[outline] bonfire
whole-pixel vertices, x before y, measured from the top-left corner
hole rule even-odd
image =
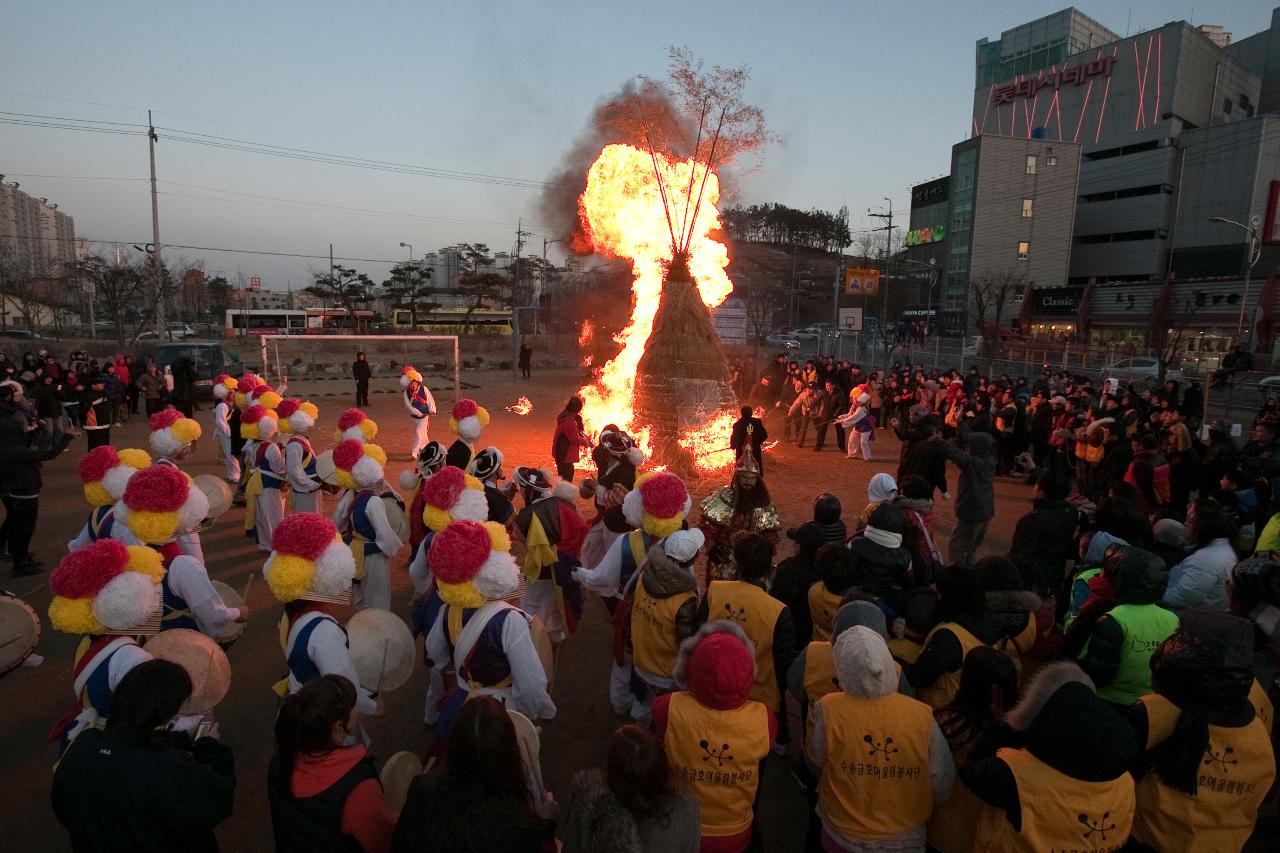
[[[728,443],[733,420],[737,417],[727,362],[709,313],[734,290],[726,272],[729,251],[715,236],[722,230],[717,207],[721,189],[715,166],[768,141],[759,109],[743,105],[740,94],[747,78],[746,70],[714,68],[707,74],[682,51],[672,51],[672,77],[679,106],[664,96],[652,81],[643,81],[644,97],[622,100],[600,123],[637,143],[606,144],[588,171],[586,186],[579,200],[578,246],[606,257],[627,259],[632,266],[634,304],[629,322],[615,338],[622,351],[597,370],[595,381],[582,389],[584,419],[593,433],[612,423],[632,432],[655,467],[666,467],[684,475],[709,475],[733,463]],[[681,133],[697,124],[691,139]]]

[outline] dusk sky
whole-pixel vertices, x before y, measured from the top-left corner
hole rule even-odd
[[[137,131],[152,108],[161,138],[158,153],[162,241],[169,244],[314,255],[315,259],[186,249],[168,249],[169,255],[204,260],[210,272],[262,276],[266,288],[304,287],[329,247],[379,282],[408,241],[419,256],[441,246],[467,240],[510,252],[518,218],[534,233],[525,251],[540,255],[547,230],[538,220],[538,189],[577,137],[596,102],[636,75],[664,76],[669,45],[685,45],[709,63],[752,67],[748,100],[761,106],[780,142],[764,150],[760,170],[740,181],[738,201],[852,210],[854,230],[871,225],[864,214],[888,195],[905,215],[911,184],[945,173],[951,147],[969,132],[975,41],[1065,7],[1063,0],[967,3],[763,2],[437,2],[360,3],[6,2],[0,41],[0,120],[18,114],[124,123],[102,127]],[[0,173],[74,216],[80,237],[139,244],[151,240],[146,137],[0,124]],[[1222,24],[1239,40],[1269,26],[1272,4],[1257,1],[1095,3],[1077,7],[1118,33],[1148,29],[1176,19]],[[220,145],[263,144],[505,179],[503,184],[401,173],[178,142],[167,128],[208,135]]]

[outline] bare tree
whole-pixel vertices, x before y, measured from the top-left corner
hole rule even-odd
[[[1011,298],[1022,290],[1024,285],[1022,275],[1005,271],[977,276],[971,280],[970,296],[975,324],[983,339],[984,351],[987,358],[995,358],[1001,349],[999,331],[1002,327],[1005,306]]]
[[[114,325],[117,343],[123,348],[127,339],[132,341],[153,316],[155,304],[154,277],[149,261],[139,263],[127,262],[115,264],[97,255],[90,255],[73,264],[71,272],[77,279],[90,285],[98,308]]]
[[[1150,346],[1154,351],[1158,362],[1158,380],[1162,385],[1168,368],[1180,365],[1188,340],[1192,337],[1190,318],[1195,309],[1193,298],[1185,298],[1181,306],[1176,306],[1172,297],[1172,288],[1168,286],[1154,305],[1148,337]]]
[[[38,312],[32,277],[20,266],[15,253],[11,247],[0,246],[0,317],[6,317],[10,304],[16,307],[26,328],[30,330],[35,328],[35,317]]]

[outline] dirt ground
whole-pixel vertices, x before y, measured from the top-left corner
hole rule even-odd
[[[6,849],[21,851],[69,850],[68,839],[52,815],[48,795],[56,751],[45,735],[73,700],[70,675],[76,638],[52,632],[44,615],[50,600],[47,572],[37,577],[6,579],[5,586],[40,613],[44,629],[38,650],[45,658],[43,666],[18,668],[0,680],[0,751],[6,804],[0,811],[0,828]],[[223,851],[270,849],[271,827],[265,787],[276,701],[270,687],[286,670],[275,630],[282,609],[259,576],[248,597],[252,615],[246,632],[229,652],[234,674],[230,693],[217,710],[224,740],[235,749],[238,782],[234,815],[217,830]],[[574,771],[603,763],[607,738],[617,724],[608,703],[609,628],[600,602],[591,600],[578,632],[566,642],[553,692],[559,715],[543,728],[542,761],[546,783],[566,808]],[[556,415],[580,378],[576,371],[535,372],[533,381],[514,382],[509,371],[464,373],[464,386],[493,416],[481,442],[502,448],[508,472],[516,465],[550,465],[550,440]],[[827,489],[841,497],[848,518],[865,506],[867,481],[875,472],[895,472],[899,445],[890,432],[882,431],[874,444],[875,462],[849,461],[832,446],[821,453],[781,443],[765,457],[766,481],[787,527],[807,520],[815,494]],[[73,466],[86,447],[81,437],[62,458],[45,464],[40,522],[33,550],[51,571],[89,512]],[[375,754],[384,757],[403,749],[421,752],[432,736],[421,720],[427,679],[420,668],[407,686],[388,696],[386,717],[368,722]],[[779,759],[772,758],[764,779],[762,821],[768,851],[800,850],[805,800]],[[260,572],[264,557],[243,535],[241,510],[233,509],[202,537],[210,575],[240,590],[251,574]],[[370,412],[381,428],[376,440],[389,452],[388,481],[394,484],[407,463],[412,430],[390,379],[376,382]],[[1006,550],[1016,521],[1028,508],[1031,489],[1007,478],[996,483],[998,510],[982,553]],[[337,415],[354,401],[354,388],[347,382],[329,381],[290,390],[310,395],[322,413],[314,435],[318,449],[328,446]],[[410,589],[407,548],[393,562],[394,610],[407,618]],[[146,447],[144,418],[135,415],[127,425],[113,429],[112,442],[117,447]],[[186,469],[192,474],[218,472],[215,444],[204,438]],[[940,501],[936,511],[939,542],[944,544],[954,521],[953,507]],[[433,377],[440,407],[446,411],[452,400],[452,384]],[[524,395],[534,404],[531,414],[521,417],[505,410]],[[448,444],[447,416],[439,419],[432,436]],[[721,480],[693,484],[695,503]],[[213,428],[209,403],[197,416],[207,433]]]

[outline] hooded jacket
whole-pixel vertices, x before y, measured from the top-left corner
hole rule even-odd
[[[1194,551],[1170,569],[1167,588],[1163,601],[1166,606],[1179,610],[1195,607],[1223,611],[1228,609],[1227,583],[1237,560],[1235,552],[1228,539],[1219,538]]]
[[[878,598],[891,597],[900,597],[911,581],[912,552],[902,545],[891,547],[877,543],[866,535],[859,535],[850,540],[849,547],[858,564],[857,585],[870,594]]]
[[[955,509],[956,519],[973,522],[986,522],[995,516],[993,484],[996,470],[996,462],[993,450],[995,440],[989,433],[973,431],[968,434],[964,451],[944,441],[941,446],[941,452],[956,465],[960,472]]]
[[[69,433],[64,433],[60,443],[48,449],[40,449],[29,445],[26,427],[27,421],[23,410],[11,402],[3,401],[0,405],[0,494],[26,497],[38,495],[42,487],[41,462],[57,458],[74,437]]]
[[[604,774],[599,769],[580,771],[573,779],[573,797],[564,828],[564,853],[698,853],[700,841],[700,819],[697,799],[687,792],[674,793],[667,799],[663,813],[639,822],[608,788]]]
[[[1053,501],[1044,499],[1036,502],[1032,510],[1018,520],[1013,536],[1010,554],[1024,579],[1037,590],[1043,593],[1060,591],[1064,581],[1066,561],[1076,557],[1075,531],[1079,518],[1079,512],[1064,500]]]
[[[1133,649],[1124,625],[1112,614],[1115,608],[1126,605],[1155,608],[1163,612],[1158,604],[1164,592],[1163,562],[1155,555],[1142,549],[1125,547],[1104,560],[1104,569],[1110,577],[1115,599],[1106,611],[1098,614],[1078,663],[1100,690],[1113,683],[1124,661],[1131,656],[1141,654],[1149,659],[1152,648]],[[1176,617],[1168,614],[1169,632],[1157,638],[1162,642],[1176,628]],[[1150,681],[1148,672],[1145,686],[1149,689]]]
[[[397,818],[388,810],[379,781],[372,773],[372,767],[365,769],[361,763],[368,761],[366,749],[361,746],[351,746],[317,754],[299,754],[295,761],[289,783],[290,800],[273,795],[273,811],[277,848],[282,851],[308,848],[318,838],[290,834],[290,830],[299,826],[292,821],[305,819],[306,811],[300,811],[292,803],[309,800],[326,809],[330,805],[338,812],[335,829],[342,839],[353,839],[363,851],[384,851],[389,849]],[[324,798],[337,784],[347,789],[344,799],[332,804],[315,798]],[[273,760],[273,772],[278,772],[278,764]],[[278,785],[280,780],[272,778],[270,783]]]
[[[647,553],[644,571],[640,574],[640,582],[647,593],[655,598],[666,599],[679,594],[693,592],[693,596],[685,601],[676,612],[674,627],[677,645],[694,634],[698,627],[697,617],[698,607],[697,582],[691,570],[682,566],[666,554],[661,541],[652,545]]]
[[[1022,736],[1025,751],[1061,774],[1082,782],[1109,782],[1125,777],[1139,750],[1130,725],[1096,694],[1088,677],[1072,662],[1058,662],[1044,667],[1031,681],[1018,703],[1005,717],[1005,725]],[[960,777],[976,796],[992,807],[1003,810],[1008,821],[1017,832],[1022,828],[1022,807],[1017,780],[1008,764],[999,755],[975,756],[967,766],[961,768]],[[1113,814],[1113,818],[1132,818],[1131,804],[1127,815]],[[1128,786],[1132,803],[1132,779]]]

